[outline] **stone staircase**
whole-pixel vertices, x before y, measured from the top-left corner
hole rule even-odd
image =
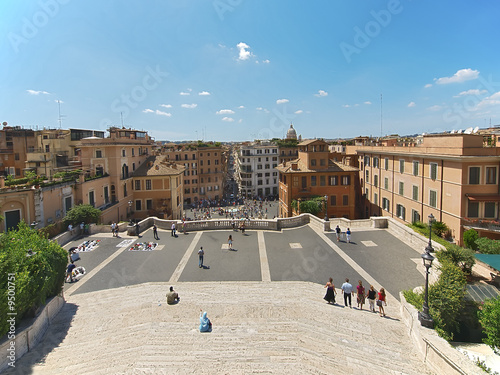
[[[153,283],[69,296],[66,304],[49,329],[46,336],[36,349],[19,360],[15,371],[10,370],[5,373],[40,374],[194,374],[406,374],[431,374],[413,350],[402,323],[399,319],[399,306],[396,301],[391,301],[387,309],[388,318],[381,318],[378,314],[326,304],[322,298],[325,290],[322,285],[304,282],[204,282],[200,283],[179,283],[175,286],[181,297],[181,303],[172,306],[165,303],[165,294],[169,286],[165,283]],[[215,327],[211,333],[198,333],[200,308],[207,312]]]

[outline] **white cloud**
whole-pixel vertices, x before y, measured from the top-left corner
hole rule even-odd
[[[210,92],[204,91],[200,92],[197,94],[200,96],[209,96],[211,95]]]
[[[25,90],[31,95],[37,95],[42,94],[47,95],[51,93],[44,91],[39,91],[33,90],[27,89],[29,90]]]
[[[414,107],[416,106],[416,103],[412,101],[413,102],[410,102],[407,106],[407,107],[411,107],[409,108]]]
[[[146,113],[155,113],[153,114],[169,117],[171,117],[171,113],[164,112],[159,110],[146,109],[141,112]]]
[[[302,114],[303,112],[303,110],[298,110],[293,113],[297,114]]]
[[[179,95],[183,96],[187,96],[191,94],[188,92],[180,92]]]
[[[257,107],[256,110],[260,110],[259,111],[263,110],[263,107]]]
[[[270,60],[268,59],[264,60],[263,59],[262,63],[267,64],[271,63],[270,62]]]
[[[439,105],[436,105],[426,108],[431,111],[438,111],[443,109],[443,107]]]
[[[192,109],[197,107],[197,104],[193,103],[194,104],[181,104],[181,107],[184,108]]]
[[[282,104],[287,103],[290,101],[287,99],[278,99],[276,102],[276,104]]]
[[[62,103],[60,104],[64,103],[64,101],[57,99],[58,100],[54,100],[54,102],[58,103]]]
[[[347,104],[345,104],[341,106],[344,108],[348,108],[351,106]]]
[[[469,90],[460,92],[458,95],[454,96],[455,98],[462,96],[474,95],[477,96],[487,93],[487,90],[471,89]]]
[[[425,88],[429,88],[433,86],[433,85],[429,83],[430,84],[427,84],[423,87]]]
[[[240,118],[238,121],[238,123],[242,123],[243,121],[244,120]]]
[[[373,104],[369,101],[365,101],[364,104],[369,105]]]
[[[500,91],[499,91],[488,97],[483,99],[477,106],[478,108],[482,108],[492,106],[500,105]]]
[[[236,113],[232,110],[228,109],[222,109],[224,110],[220,110],[216,112],[216,114],[221,115],[229,114],[233,114]]]
[[[478,78],[479,74],[479,70],[473,70],[469,68],[465,69],[462,69],[457,71],[453,76],[449,77],[442,77],[435,80],[437,84],[459,83]]]
[[[241,105],[237,108],[239,109],[243,109],[246,107],[242,105]]]
[[[327,92],[323,90],[319,90],[317,94],[314,95],[318,97],[323,97],[328,95],[328,92]]]
[[[224,117],[223,116],[222,121],[231,122],[235,121],[234,120],[233,118],[229,117]]]
[[[161,107],[167,108],[171,108],[173,106],[169,104],[160,104]]]
[[[245,60],[249,59],[252,55],[252,53],[247,49],[250,49],[250,46],[243,42],[239,42],[241,43],[238,43],[236,47],[237,47],[239,51],[239,55],[238,59],[241,60]]]

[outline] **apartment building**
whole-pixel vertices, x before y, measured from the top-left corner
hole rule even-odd
[[[360,196],[358,177],[358,169],[349,165],[344,164],[332,160],[327,143],[322,140],[307,140],[298,144],[299,150],[297,159],[282,163],[276,168],[279,172],[279,203],[280,217],[290,217],[300,213],[298,209],[294,211],[292,201],[302,201],[317,197],[324,197],[322,216],[335,217],[344,217],[355,220],[359,215],[356,209]],[[326,213],[324,209],[326,203]]]
[[[192,205],[204,200],[221,200],[223,197],[226,178],[228,150],[221,146],[217,146],[210,144],[204,144],[200,147],[197,143],[180,145],[172,144],[164,146],[161,153],[166,156],[167,160],[178,164],[182,164],[185,168],[183,174],[184,180],[183,197],[185,205]]]
[[[500,227],[498,226],[500,193],[498,177],[500,162],[500,148],[482,135],[474,134],[439,134],[437,135],[426,135],[418,142],[405,141],[391,146],[348,146],[348,154],[355,150],[359,159],[360,171],[359,178],[364,198],[364,216],[377,215],[393,217],[404,223],[419,221],[427,223],[428,216],[432,213],[436,220],[444,222],[451,230],[455,241],[462,245],[463,232],[472,227],[491,238],[500,238]]]
[[[279,165],[279,161],[278,146],[268,141],[258,141],[241,145],[235,154],[235,179],[238,185],[239,193],[242,198],[252,198],[256,197],[263,198],[278,195],[278,172],[275,168]]]
[[[4,125],[3,129],[0,130],[0,175],[8,176],[9,175],[15,178],[19,178],[24,176],[24,172],[27,153],[33,151],[36,146],[36,142],[35,131],[29,129],[25,129],[18,126],[12,127]]]

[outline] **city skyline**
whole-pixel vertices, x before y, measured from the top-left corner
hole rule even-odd
[[[240,141],[269,138],[283,138],[291,122],[303,138],[350,138],[358,136],[428,133],[494,125],[500,122],[500,69],[496,63],[495,17],[500,5],[444,1],[438,4],[396,0],[356,3],[319,1],[311,3],[277,1],[273,2],[230,0],[143,3],[135,1],[125,3],[88,1],[83,4],[66,0],[43,0],[18,3],[11,1],[1,5],[0,122],[27,127],[106,129],[112,126],[124,126],[146,131],[157,140]]]

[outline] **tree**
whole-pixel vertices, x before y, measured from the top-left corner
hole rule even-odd
[[[477,246],[477,248],[480,253],[489,254],[500,254],[500,241],[496,240],[493,240],[485,237],[481,237],[476,240],[475,243]]]
[[[487,337],[482,340],[487,344],[498,354],[500,354],[500,297],[493,299],[485,300],[482,310],[479,311],[479,320]]]
[[[447,260],[461,268],[465,275],[470,275],[475,262],[474,250],[464,248],[453,244],[451,244],[443,250],[437,252],[436,255],[440,262]]]
[[[88,204],[81,204],[83,205],[78,205],[71,208],[67,213],[63,220],[66,226],[70,224],[75,225],[79,224],[83,222],[87,224],[94,223],[98,223],[101,215],[101,211]]]
[[[302,201],[300,204],[300,212],[303,213],[309,213],[315,215],[320,211],[320,207],[317,201],[313,200],[308,200],[306,201]]]
[[[449,229],[447,225],[443,222],[439,221],[432,223],[432,228],[434,232],[437,236],[442,237],[445,232]]]
[[[469,248],[473,250],[477,250],[477,245],[475,242],[479,237],[478,233],[476,230],[471,228],[465,232],[464,231],[463,237],[464,245],[468,248]]]

